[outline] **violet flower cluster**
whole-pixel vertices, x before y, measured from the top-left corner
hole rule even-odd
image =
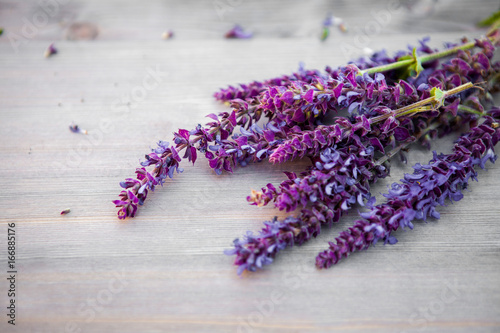
[[[225,38],[248,39],[253,37],[253,34],[250,32],[246,32],[240,25],[237,24],[225,34]]]
[[[358,147],[353,144],[351,149],[326,148],[315,163],[315,168],[303,174],[301,178],[297,177],[295,173],[288,173],[289,180],[282,183],[279,190],[268,184],[267,191],[258,197],[248,197],[249,201],[259,204],[273,198],[277,207],[282,210],[291,211],[296,209],[300,205],[305,206],[311,202],[311,208],[303,209],[297,217],[288,217],[282,221],[275,219],[264,223],[264,227],[256,237],[250,232],[241,240],[235,239],[233,249],[224,252],[228,255],[236,255],[235,263],[238,267],[239,275],[244,270],[254,271],[264,265],[269,264],[278,252],[295,244],[300,245],[321,233],[321,225],[335,222],[356,203],[363,205],[366,200],[371,205],[372,200],[369,190],[369,182],[387,175],[386,167],[373,165],[372,156],[374,151],[373,147]]]
[[[270,222],[265,222],[264,227],[259,235],[242,240],[237,239],[234,243],[235,247],[226,253],[236,255],[235,264],[252,271],[262,266],[256,266],[261,263],[270,263],[272,258],[281,250],[288,246],[302,243],[320,234],[320,224],[329,225],[338,221],[349,209],[352,203],[356,203],[356,197],[361,198],[362,194],[369,199],[369,183],[377,179],[368,177],[358,184],[364,184],[361,188],[345,190],[344,185],[338,186],[339,182],[335,181],[328,183],[334,177],[344,178],[329,162],[324,169],[321,163],[317,163],[308,173],[304,173],[302,179],[298,179],[295,174],[288,174],[290,180],[281,183],[279,192],[271,183],[260,192],[254,192],[246,199],[256,205],[261,206],[273,200],[279,209],[289,211],[295,210],[299,206],[311,205],[312,209],[304,208],[297,217],[288,217],[282,222],[274,220],[274,226],[270,230]],[[380,152],[384,152],[384,147],[390,144],[390,137],[402,141],[409,138],[411,132],[404,127],[399,127],[391,117],[381,126],[370,129],[369,121],[361,116],[357,128],[344,121],[343,128],[350,128],[351,138],[357,138],[353,145],[362,146],[361,139],[377,148]],[[342,136],[341,127],[337,124],[332,126],[315,130],[316,135],[314,140],[310,138],[310,133],[294,138],[290,146],[297,152],[309,150],[308,155],[316,155],[322,146],[334,146]],[[444,107],[445,111],[449,111],[452,115],[456,115],[457,103],[453,102],[451,107]],[[336,194],[335,199],[330,198],[332,187],[337,192],[340,187],[345,197]],[[322,160],[330,162],[326,157],[330,152],[320,154]],[[289,237],[291,225],[295,227],[294,237]],[[347,142],[343,145],[351,150],[354,142]],[[373,167],[373,159],[362,162]],[[444,126],[450,129],[456,123],[450,122]],[[378,178],[385,176],[387,171],[378,173]],[[353,150],[357,152],[352,156],[353,160],[358,156],[357,149]],[[326,175],[321,172],[326,169],[330,169]],[[261,257],[267,257],[265,259],[254,260]],[[296,227],[300,221],[301,228]],[[357,169],[353,169],[355,177]],[[362,205],[363,200],[358,200]],[[315,142],[314,148],[311,142]]]
[[[356,203],[355,195],[361,196],[360,191],[352,193],[349,200],[330,200],[321,187],[324,178],[305,173],[300,180],[293,174],[288,174],[289,180],[282,183],[279,191],[270,183],[260,192],[253,192],[247,200],[258,206],[264,205],[273,200],[278,208],[290,211],[300,206],[305,207],[309,205],[312,209],[304,208],[297,217],[290,216],[282,221],[276,220],[264,222],[264,227],[258,235],[248,234],[241,240],[236,238],[233,248],[225,253],[236,256],[235,261],[239,274],[244,270],[254,271],[265,264],[269,264],[277,253],[288,246],[299,245],[320,233],[320,224],[328,225],[339,220],[340,216],[350,208],[347,202]],[[476,42],[479,46],[483,46],[484,53],[471,54],[464,52],[441,69],[437,69],[432,73],[427,73],[427,77],[434,86],[431,88],[455,88],[462,82],[477,82],[483,79],[488,80],[498,74],[498,64],[490,65],[489,60],[492,55],[489,51],[492,44]],[[271,155],[270,161],[279,162],[297,157],[312,156],[320,156],[325,159],[321,149],[338,144],[343,144],[342,140],[352,128],[352,124],[343,119],[338,119],[344,123],[325,127],[320,126],[315,130],[296,134]],[[397,127],[393,134],[386,130],[377,132],[370,129],[370,122],[360,116],[358,120],[357,129],[365,127],[367,132],[360,136],[383,152],[384,146],[379,139],[385,133],[400,140],[408,139],[416,127],[422,129],[423,119],[416,118],[411,121],[405,118],[406,127]],[[460,97],[451,99],[448,104],[442,104],[441,113],[456,117],[460,103],[473,104],[478,112],[483,111],[476,95],[462,93]],[[420,92],[420,99],[425,99],[433,94],[429,83],[420,83],[418,88],[413,86],[414,80],[408,82],[400,81],[403,89],[397,90],[409,94]],[[448,121],[441,122],[441,135],[448,133],[455,127],[462,127],[460,122],[448,117]],[[460,114],[466,122],[475,123],[474,116]],[[313,175],[323,168],[319,163],[309,171]],[[332,182],[326,190],[332,195],[331,188],[337,188],[337,182]],[[430,119],[440,115],[430,111],[424,118]],[[370,198],[368,183],[364,188],[364,196]],[[338,209],[339,202],[343,205],[343,209]],[[499,88],[491,87],[493,91]],[[387,175],[381,172],[381,176]],[[363,200],[357,200],[362,204]]]
[[[205,126],[199,125],[190,130],[180,129],[174,133],[173,142],[160,141],[136,170],[136,176],[119,183],[123,189],[115,202],[119,218],[134,217],[150,192],[184,170],[179,166],[183,158],[194,164],[202,154],[215,173],[232,172],[235,167],[266,160],[273,164],[308,157],[313,164],[300,174],[285,172],[288,179],[277,186],[269,183],[259,191],[253,191],[247,200],[258,207],[273,203],[277,209],[297,213],[280,220],[276,218],[266,221],[258,234],[248,232],[243,238],[234,240],[232,248],[224,253],[234,256],[239,275],[245,270],[255,271],[270,263],[280,251],[288,247],[302,244],[319,235],[324,225],[330,227],[357,205],[368,207],[369,211],[349,229],[342,232],[316,259],[317,268],[328,268],[355,251],[363,250],[381,240],[392,245],[396,241],[393,232],[400,228],[413,228],[412,219],[440,218],[436,208],[447,200],[458,201],[469,180],[477,177],[475,166],[484,167],[486,161],[496,159],[493,148],[500,138],[499,126],[500,110],[495,109],[486,115],[483,107],[500,88],[500,62],[493,62],[494,50],[500,39],[499,29],[490,31],[489,36],[470,42],[464,39],[459,44],[448,44],[443,51],[432,50],[424,39],[418,47],[398,52],[392,58],[382,51],[334,69],[327,67],[324,72],[299,68],[298,73],[221,89],[213,97],[231,107],[229,111],[206,115],[210,120]],[[387,202],[374,207],[375,199],[370,192],[371,184],[390,174],[390,159],[398,153],[404,161],[403,151],[412,143],[418,141],[426,147],[436,136],[442,136],[469,125],[473,129],[458,140],[451,155],[437,155],[426,165],[416,164],[413,175],[406,175],[400,184],[394,183],[386,196]],[[229,38],[250,38],[251,34],[236,26],[225,36]],[[337,115],[344,110],[348,116]],[[478,125],[483,116],[486,121]]]
[[[301,179],[292,173],[288,174],[289,180],[282,183],[279,191],[268,183],[267,190],[257,197],[249,197],[249,201],[258,202],[265,202],[274,197],[277,207],[286,211],[294,210],[300,203],[303,207],[310,203],[311,209],[306,208],[296,217],[289,216],[282,221],[275,218],[271,221],[266,221],[262,230],[256,236],[249,232],[241,239],[237,239],[233,242],[234,248],[224,252],[228,255],[236,255],[234,264],[238,266],[238,275],[245,270],[252,271],[271,263],[278,252],[290,246],[302,244],[321,233],[321,224],[332,225],[355,204],[371,207],[374,201],[369,192],[369,182],[386,176],[388,172],[383,166],[375,165],[369,158],[373,151],[372,147],[367,151],[356,151],[348,156],[336,150],[328,149],[320,155],[320,159],[312,170],[303,174]],[[406,175],[406,189],[422,200],[415,204],[420,211],[408,209],[396,212],[392,211],[382,216],[393,219],[406,219],[404,226],[414,227],[407,219],[424,218],[428,216],[439,217],[435,210],[436,202],[442,205],[448,196],[457,202],[459,195],[455,191],[465,188],[462,180],[468,180],[470,176],[475,177],[477,173],[471,173],[475,165],[483,166],[488,159],[494,161],[493,146],[498,142],[499,136],[498,130],[492,130],[499,125],[488,117],[485,123],[475,128],[467,135],[462,137],[455,146],[455,154],[435,156],[433,161],[425,166],[417,165],[415,175]],[[340,259],[339,253],[345,249],[330,243],[330,250],[319,255],[317,260],[319,268],[327,268]],[[359,227],[356,223],[349,231],[343,232],[337,240],[339,244],[354,239],[348,235],[355,234],[359,236]],[[406,198],[400,185],[394,184],[388,195],[401,200]],[[367,241],[375,242],[382,237],[372,237],[374,231],[381,231],[381,227],[373,225],[365,231]],[[448,179],[454,177],[449,186],[436,189],[433,185],[444,185],[443,172]],[[456,167],[457,161],[471,164],[471,168],[466,170],[467,174],[463,173],[465,164]],[[387,233],[384,242],[394,243],[396,239]],[[430,201],[429,195],[439,194],[436,201]],[[415,184],[424,188],[425,191],[416,189]],[[368,223],[358,221],[364,228]],[[500,116],[500,110],[492,115]],[[398,202],[400,208],[407,207]],[[465,152],[472,156],[469,160]],[[424,176],[430,179],[424,182]],[[425,193],[430,194],[423,199]],[[342,161],[342,156],[347,159]]]
[[[280,163],[292,158],[317,155],[318,149],[309,150],[312,141],[322,142],[323,146],[330,146],[335,136],[325,136],[326,141],[322,139],[322,135],[319,130],[321,117],[331,110],[337,111],[346,107],[350,112],[372,116],[387,113],[391,110],[406,106],[429,97],[433,88],[450,89],[460,86],[461,82],[469,82],[476,83],[488,80],[498,68],[493,68],[489,63],[491,43],[478,42],[477,46],[484,49],[484,53],[479,52],[474,55],[459,51],[459,56],[451,60],[453,66],[445,65],[439,70],[433,62],[434,71],[424,73],[429,83],[419,83],[410,78],[409,82],[402,80],[391,85],[387,84],[384,75],[377,73],[372,79],[368,74],[355,76],[359,69],[349,66],[331,72],[330,80],[318,77],[315,84],[305,83],[303,98],[293,95],[297,82],[290,83],[288,87],[282,86],[269,88],[260,95],[266,103],[261,102],[256,108],[277,117],[266,125],[272,131],[267,131],[266,135],[260,135],[259,130],[241,133],[246,137],[235,141],[227,140],[217,147],[222,149],[209,157],[218,160],[217,164],[212,161],[212,165],[230,164],[231,168],[238,164],[245,165],[251,161],[260,161],[268,156],[271,162]],[[445,108],[455,114],[460,100],[456,97],[446,101]],[[473,103],[475,96],[461,95],[463,103]],[[315,120],[319,127],[311,123],[304,127],[303,121]],[[314,118],[307,117],[309,110],[313,110]],[[291,124],[281,129],[279,124]],[[314,135],[318,135],[318,140],[314,140]],[[430,118],[437,115],[430,113]]]
[[[375,130],[371,131],[367,119],[361,116],[360,124],[365,123],[365,127],[353,129],[339,148],[335,145],[321,150],[317,157],[313,159],[313,166],[299,177],[294,173],[286,173],[289,179],[281,183],[278,190],[270,183],[259,192],[254,192],[246,199],[253,204],[261,206],[273,201],[279,210],[293,211],[299,207],[303,207],[297,217],[288,217],[281,221],[275,220],[264,222],[264,227],[257,236],[247,233],[245,239],[235,239],[233,249],[226,251],[227,255],[236,255],[235,264],[239,266],[239,272],[243,269],[253,271],[265,264],[269,264],[279,251],[296,244],[300,245],[319,234],[323,225],[329,226],[338,221],[356,204],[372,206],[374,199],[370,193],[370,183],[387,176],[389,172],[389,165],[375,164],[374,153],[383,154],[385,148],[394,140],[394,136],[400,136],[399,140],[407,144],[416,139],[394,118],[389,118]],[[404,131],[409,135],[401,135],[398,131]]]
[[[134,217],[137,211],[138,205],[142,205],[148,194],[149,190],[154,191],[156,185],[162,185],[167,177],[173,178],[174,171],[178,173],[184,170],[178,166],[181,160],[175,147],[169,147],[169,142],[160,141],[157,148],[152,150],[150,154],[146,155],[146,160],[141,163],[142,167],[136,169],[136,179],[128,178],[119,184],[123,189],[119,195],[120,199],[112,202],[120,209],[117,216],[121,219],[128,217]],[[144,168],[150,165],[155,166],[151,173]]]
[[[114,204],[119,208],[118,218],[134,217],[150,192],[177,173],[183,172],[179,165],[183,157],[194,164],[202,153],[215,173],[232,172],[235,167],[268,159],[271,163],[279,163],[295,158],[310,157],[314,165],[299,177],[289,173],[289,179],[276,188],[268,187],[260,193],[255,192],[254,204],[263,205],[273,201],[278,208],[290,211],[301,208],[299,215],[280,221],[268,221],[259,235],[235,241],[236,263],[240,270],[254,270],[270,262],[276,253],[285,247],[302,243],[319,234],[322,225],[332,225],[356,203],[372,205],[369,184],[388,175],[389,163],[377,164],[376,160],[387,154],[388,150],[403,146],[413,141],[434,122],[440,124],[420,139],[426,145],[435,133],[445,134],[462,123],[447,116],[460,114],[465,122],[475,118],[460,112],[459,107],[466,107],[479,113],[483,112],[479,94],[469,90],[456,95],[447,95],[423,112],[418,103],[432,97],[434,87],[443,93],[466,83],[488,82],[498,72],[499,66],[491,62],[493,46],[488,39],[476,41],[474,46],[481,51],[474,53],[465,48],[449,54],[456,56],[445,64],[436,59],[424,64],[419,77],[399,76],[399,70],[368,73],[364,71],[383,65],[393,64],[412,56],[407,52],[401,52],[393,58],[377,54],[368,61],[362,60],[333,70],[329,68],[323,73],[302,68],[295,74],[223,89],[215,94],[215,98],[229,105],[231,111],[207,115],[211,120],[204,126],[199,125],[190,130],[181,129],[175,133],[172,145],[161,140],[136,170],[136,177],[127,179],[119,184],[123,189]],[[336,117],[333,125],[324,125],[326,118],[344,109],[350,113],[348,117]],[[423,43],[412,53],[417,64],[417,55],[435,54]],[[416,112],[398,115],[394,112],[407,108]],[[487,88],[489,93],[495,89],[495,85]]]
[[[400,228],[408,228],[413,229],[412,221],[416,219],[425,221],[428,216],[439,219],[440,215],[436,207],[445,205],[447,198],[451,201],[460,201],[463,197],[462,191],[466,189],[470,179],[477,180],[477,165],[484,170],[486,161],[494,162],[497,157],[494,152],[494,147],[500,139],[500,132],[498,120],[500,116],[500,109],[496,109],[491,114],[495,119],[489,116],[485,117],[484,123],[471,129],[469,133],[462,136],[456,143],[451,154],[446,155],[434,153],[433,159],[426,165],[415,164],[413,174],[406,174],[400,183],[393,183],[388,193],[384,195],[388,200],[384,203],[374,207],[368,212],[360,214],[363,219],[358,220],[348,230],[341,232],[334,242],[329,242],[329,249],[317,255],[316,264],[317,268],[328,268],[355,251],[364,250],[381,240],[385,243],[393,244],[397,242],[392,233]]]

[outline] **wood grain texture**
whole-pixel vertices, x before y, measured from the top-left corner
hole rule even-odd
[[[115,1],[68,1],[37,34],[14,50],[7,32],[21,33],[24,17],[30,18],[41,8],[36,1],[1,1],[0,20],[6,32],[0,39],[0,200],[0,306],[6,305],[6,223],[16,222],[18,238],[18,325],[9,326],[2,311],[1,332],[469,332],[498,332],[500,328],[500,167],[496,164],[480,172],[479,183],[472,183],[462,202],[441,208],[440,222],[417,223],[414,231],[397,233],[397,246],[378,246],[353,256],[330,270],[319,271],[314,268],[314,256],[357,217],[353,213],[306,245],[284,251],[273,264],[257,274],[237,275],[231,259],[221,252],[247,230],[257,231],[263,221],[282,214],[269,207],[255,208],[244,201],[250,189],[284,180],[283,170],[301,171],[309,163],[305,160],[278,166],[262,163],[235,170],[233,175],[214,176],[202,158],[194,167],[183,162],[185,171],[149,197],[136,218],[120,223],[112,202],[120,191],[118,182],[132,175],[140,159],[159,139],[170,140],[173,131],[205,122],[204,115],[226,109],[210,97],[219,87],[291,73],[302,60],[310,69],[341,65],[348,60],[339,46],[350,44],[372,16],[369,12],[387,9],[388,2],[356,1],[266,2],[241,1],[221,19],[210,2],[184,1],[119,2]],[[403,7],[378,34],[371,35],[366,46],[394,51],[415,43],[425,33],[432,34],[433,45],[483,33],[472,24],[498,7],[497,1],[438,1],[428,19],[418,14],[432,1],[419,1],[412,13]],[[415,162],[426,162],[432,153],[416,147],[410,153],[408,167],[395,161],[391,178],[376,184],[372,193],[383,192],[388,184],[401,178]],[[344,18],[350,29],[350,34],[335,33],[323,44],[318,39],[318,27],[329,10]],[[101,31],[94,41],[64,41],[68,23],[84,21],[95,23]],[[255,39],[230,41],[219,38],[236,21],[256,32]],[[159,83],[138,100],[131,97],[151,76],[154,71]],[[50,40],[57,40],[58,54],[46,60],[42,55]],[[433,150],[450,151],[453,137],[434,142]],[[71,121],[88,130],[89,136],[73,134],[67,128]],[[178,32],[174,40],[162,41],[159,36],[168,27]],[[58,212],[69,207],[72,213],[61,217]]]

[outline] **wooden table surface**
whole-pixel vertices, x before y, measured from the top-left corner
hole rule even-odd
[[[440,208],[441,220],[418,223],[413,231],[396,233],[400,242],[393,246],[378,246],[353,256],[329,270],[319,271],[314,266],[315,255],[358,216],[354,212],[307,244],[283,251],[272,265],[257,273],[237,277],[232,258],[221,253],[247,230],[258,231],[263,220],[285,215],[270,207],[258,208],[245,203],[249,191],[284,179],[283,170],[301,171],[309,164],[306,160],[273,167],[266,162],[238,169],[231,175],[215,176],[203,158],[194,166],[183,163],[184,172],[151,195],[134,220],[118,221],[112,200],[117,199],[119,181],[132,176],[140,160],[158,140],[170,140],[175,130],[206,122],[205,114],[227,110],[211,97],[219,87],[292,73],[302,60],[309,69],[342,65],[352,55],[342,47],[355,45],[355,41],[390,5],[388,1],[291,1],[279,2],[222,0],[210,1],[53,1],[50,9],[33,1],[0,1],[0,24],[5,30],[0,39],[0,217],[0,281],[1,332],[499,332],[500,328],[500,166],[494,165],[479,173],[479,183],[472,183],[462,202]],[[440,1],[403,2],[362,47],[395,51],[430,34],[434,45],[484,33],[473,24],[498,8],[498,1]],[[16,326],[7,324],[7,223],[16,224]],[[393,163],[393,176],[377,184],[372,192],[378,194],[408,171],[415,162],[427,162],[432,153],[415,147],[409,155],[409,164]],[[321,23],[329,11],[344,19],[350,31],[344,35],[335,29],[325,43],[319,40]],[[226,40],[222,36],[236,22],[256,33],[252,40]],[[433,143],[433,149],[448,153],[453,141],[452,137]],[[55,40],[59,54],[44,59],[44,49]],[[88,135],[70,133],[68,126],[72,121],[88,131]],[[176,32],[173,40],[161,40],[162,32],[171,28]],[[361,55],[364,48],[355,46],[354,55]],[[64,208],[71,208],[69,215],[59,216]]]

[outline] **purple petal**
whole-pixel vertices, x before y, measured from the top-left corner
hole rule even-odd
[[[312,103],[313,101],[314,91],[313,89],[309,89],[306,93],[303,98],[309,103]]]
[[[409,129],[407,129],[403,127],[398,127],[394,129],[394,135],[395,139],[399,141],[403,141],[410,137],[411,136],[408,130]]]

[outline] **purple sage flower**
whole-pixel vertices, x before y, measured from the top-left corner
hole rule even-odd
[[[73,123],[70,126],[69,124],[69,128],[71,132],[76,133],[88,134],[87,130],[82,129],[77,125]]]
[[[369,182],[387,175],[387,170],[382,166],[375,166],[372,161],[373,148],[369,147],[362,150],[353,149],[350,153],[344,150],[340,151],[330,148],[323,151],[314,168],[299,178],[295,174],[289,173],[289,181],[283,182],[279,192],[269,183],[268,188],[278,207],[287,211],[294,210],[299,203],[305,207],[309,202],[310,207],[302,209],[297,217],[288,217],[282,221],[275,219],[264,222],[264,228],[255,236],[250,232],[241,240],[237,238],[234,242],[234,248],[224,252],[229,255],[236,255],[234,264],[238,266],[238,275],[244,270],[254,271],[264,265],[269,264],[279,251],[294,245],[300,245],[321,233],[321,225],[330,225],[335,222],[356,203],[364,205],[366,201],[370,205],[372,201],[369,191]],[[255,191],[254,196],[248,200],[253,201],[264,199],[255,196]]]
[[[51,43],[45,51],[44,54],[45,57],[47,58],[57,53],[58,51],[55,47],[54,43]]]
[[[251,32],[247,32],[243,30],[243,28],[239,25],[237,24],[225,34],[225,38],[245,39],[248,39],[253,37],[253,35]]]
[[[451,154],[446,155],[434,153],[433,159],[426,165],[415,164],[413,174],[406,174],[401,183],[394,183],[388,193],[384,196],[388,199],[386,203],[378,205],[366,213],[361,214],[362,219],[356,221],[348,230],[341,232],[334,242],[329,242],[329,249],[317,255],[316,264],[317,268],[328,268],[355,251],[364,250],[381,240],[392,245],[398,241],[391,234],[398,229],[407,227],[413,229],[412,220],[421,219],[425,221],[427,217],[433,217],[439,219],[440,215],[435,207],[445,205],[445,200],[458,201],[463,197],[462,191],[468,187],[468,181],[472,179],[477,180],[477,172],[474,167],[484,168],[487,161],[494,162],[497,157],[494,153],[493,148],[500,139],[499,125],[493,117],[486,117],[486,121],[461,137],[456,143]],[[499,120],[500,109],[495,109],[490,114]]]

